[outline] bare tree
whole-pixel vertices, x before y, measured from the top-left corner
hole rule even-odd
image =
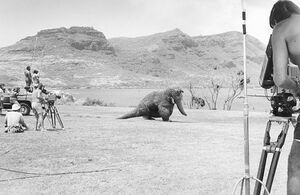
[[[217,110],[217,104],[221,88],[223,88],[224,81],[222,79],[225,75],[224,71],[222,71],[218,65],[211,65],[212,69],[212,71],[208,74],[210,75],[208,81],[207,85],[206,83],[206,88],[210,92],[205,94],[207,95],[203,95],[205,102],[210,110]]]
[[[206,96],[204,96],[205,101],[208,106],[210,110],[216,110],[217,108],[217,103],[219,95],[220,90],[222,87],[221,82],[213,79],[211,79],[209,84],[208,87],[210,93],[210,97]]]
[[[212,66],[213,68],[212,72],[211,72],[209,77],[205,86],[208,91],[209,92],[204,93],[203,98],[206,104],[210,110],[217,110],[217,108],[220,92],[222,88],[228,88],[228,92],[226,97],[225,98],[223,106],[223,110],[231,110],[233,104],[236,99],[241,93],[243,91],[244,83],[244,78],[243,80],[244,73],[243,71],[239,71],[235,73],[228,74],[228,71],[224,71],[224,69],[217,66]],[[196,105],[194,103],[196,97],[194,92],[193,90],[194,88],[190,82],[190,84],[189,88],[191,95],[192,95],[190,104],[190,108]],[[247,78],[247,83],[249,83],[251,79]]]
[[[223,110],[231,110],[232,106],[233,103],[236,99],[242,92],[244,88],[244,79],[243,77],[244,73],[243,71],[239,71],[236,75],[232,76],[231,77],[229,85],[228,93],[226,98],[225,99],[223,106]],[[247,78],[247,83],[251,82],[250,81],[250,78]]]
[[[200,97],[197,97],[195,94],[194,88],[192,84],[192,82],[190,82],[189,85],[189,91],[191,94],[191,99],[188,105],[190,109],[191,108],[195,108],[198,109],[204,106],[205,106],[205,100]]]

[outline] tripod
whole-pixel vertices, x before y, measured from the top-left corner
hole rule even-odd
[[[54,102],[48,102],[45,114],[44,113],[43,120],[46,116],[47,117],[50,124],[54,130],[60,129],[64,130],[64,126],[57,109],[54,105]],[[57,128],[57,120],[59,124],[61,128]]]
[[[292,116],[288,117],[285,117],[271,116],[268,121],[267,124],[263,142],[263,147],[260,161],[257,175],[257,179],[260,181],[264,181],[263,180],[266,164],[268,154],[272,152],[273,156],[270,166],[268,176],[266,181],[266,185],[265,185],[269,193],[271,189],[275,174],[282,147],[283,147],[288,130],[290,121],[293,125],[293,122],[295,122],[296,118]],[[276,141],[272,142],[271,143],[271,138],[270,134],[272,123],[274,123],[275,122],[283,125],[282,129],[279,135],[278,136]],[[262,184],[260,182],[256,182],[253,195],[260,195],[261,193],[261,188]],[[264,192],[264,195],[265,195],[269,194],[266,192]]]

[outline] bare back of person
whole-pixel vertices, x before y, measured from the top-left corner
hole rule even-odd
[[[294,94],[300,94],[300,88],[298,88],[297,82],[288,77],[288,65],[290,61],[300,67],[300,28],[299,30],[300,22],[300,14],[293,14],[285,20],[275,24],[277,25],[273,28],[272,37],[273,61],[274,74],[273,76],[275,84],[279,87],[285,89],[290,89],[294,91]]]
[[[291,17],[283,21],[279,25],[280,30],[281,30],[287,45],[290,61],[294,64],[298,65],[300,69],[300,27],[299,29],[300,23],[300,15],[296,14],[293,14]]]
[[[281,21],[276,28],[280,34],[281,38],[285,40],[286,45],[289,59],[293,64],[297,64],[300,69],[300,27],[299,29],[300,23],[300,15],[296,14],[292,14],[288,19]],[[289,156],[288,163],[288,176],[287,195],[295,195],[300,193],[300,154],[300,144],[299,140],[300,136],[300,119],[298,116],[297,123],[294,133],[294,139]]]

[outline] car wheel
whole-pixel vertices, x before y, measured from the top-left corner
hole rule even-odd
[[[20,103],[21,109],[20,107],[20,112],[24,115],[29,115],[31,110],[31,108],[25,103]]]

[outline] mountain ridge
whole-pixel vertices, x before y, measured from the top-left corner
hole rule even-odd
[[[73,88],[88,87],[148,87],[178,85],[187,87],[189,82],[194,82],[204,86],[217,66],[223,74],[231,74],[243,69],[242,64],[242,36],[240,32],[232,31],[213,35],[201,36],[190,36],[177,28],[172,30],[134,38],[120,37],[107,39],[103,33],[91,27],[74,27],[68,28],[62,27],[60,28],[40,30],[36,35],[27,37],[10,46],[0,48],[0,82],[12,85],[23,85],[23,72],[26,66],[31,65],[33,69],[40,70],[42,82],[51,87]],[[257,80],[261,63],[263,59],[265,46],[259,40],[247,34],[247,62],[249,66],[249,74],[253,81]]]

